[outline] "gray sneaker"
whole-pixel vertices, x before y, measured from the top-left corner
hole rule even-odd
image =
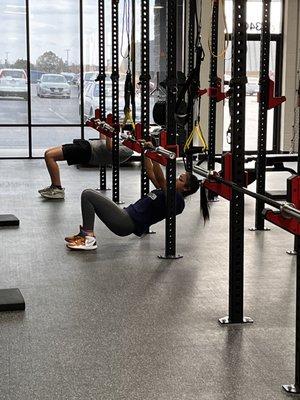
[[[38,190],[38,194],[39,192],[40,194],[45,191],[48,191],[51,187],[52,186],[47,186],[49,187],[46,187],[42,189]]]
[[[41,192],[40,191],[40,195],[44,198],[49,199],[64,199],[65,197],[65,192],[64,188],[61,189],[50,187],[48,189]]]

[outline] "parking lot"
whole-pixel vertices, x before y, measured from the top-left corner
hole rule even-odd
[[[31,84],[31,91],[32,123],[35,124],[79,124],[80,122],[79,114],[78,89],[76,86],[72,86],[71,95],[71,99],[51,98],[43,98],[37,97],[37,93],[36,84]],[[0,97],[0,124],[27,124],[28,120],[27,109],[27,101],[17,98]]]
[[[72,86],[71,99],[51,98],[43,98],[37,97],[36,84],[33,84],[31,88],[32,94],[32,123],[44,125],[61,124],[80,124],[78,90],[77,86]],[[63,128],[34,127],[32,131],[33,149],[34,156],[42,156],[45,148],[72,141],[73,137],[80,137],[80,128],[73,127]],[[0,152],[0,156],[28,156],[28,132],[27,128],[17,127],[19,128],[10,128],[11,134],[7,136],[7,128],[0,128],[0,139],[1,145]],[[13,98],[4,98],[3,96],[0,100],[0,124],[27,124],[27,102],[21,99]],[[247,96],[246,141],[246,147],[248,150],[257,148],[258,106],[256,96]],[[230,147],[226,140],[226,131],[229,124],[229,120],[228,102],[226,101],[224,112],[224,149],[228,151]],[[273,112],[268,112],[269,121],[268,126],[268,148],[272,147]],[[120,99],[120,115],[122,115],[122,110],[124,102],[123,95]],[[111,105],[111,97],[107,97],[107,110],[110,111]],[[137,97],[137,114],[139,117],[140,111],[139,100]],[[87,130],[87,137],[93,137],[94,133]],[[157,99],[151,98],[152,106]]]

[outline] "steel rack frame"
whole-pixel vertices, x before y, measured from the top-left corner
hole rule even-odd
[[[176,102],[177,98],[177,29],[177,1],[173,0],[167,0],[167,56],[167,101],[166,114],[167,144],[176,146],[176,141],[177,125],[175,119]],[[182,257],[176,254],[176,158],[174,159],[168,159],[166,170],[167,192],[167,198],[166,202],[167,212],[165,226],[165,254],[158,257],[166,259],[176,259]]]
[[[111,6],[112,42],[112,72],[111,76],[112,84],[112,110],[113,122],[115,130],[112,140],[113,144],[112,157],[112,200],[117,204],[123,204],[120,200],[120,187],[119,154],[119,133],[120,129],[119,124],[119,25],[118,27],[119,19],[119,0],[112,0]]]
[[[297,257],[296,266],[296,323],[295,346],[295,379],[294,384],[284,385],[282,386],[284,390],[290,394],[294,394],[299,395],[300,393],[300,240],[299,236],[295,235],[294,244],[294,253]],[[298,134],[299,132],[298,141],[298,154],[297,173],[299,177],[300,175],[300,120],[299,118]],[[300,115],[300,88],[298,91],[298,105],[299,117]],[[299,89],[300,87],[300,80],[299,82]]]
[[[263,0],[262,30],[261,33],[261,48],[260,71],[260,78],[259,107],[258,136],[258,143],[257,150],[258,150],[256,166],[256,182],[257,180],[256,189],[257,193],[264,195],[265,193],[266,179],[266,159],[267,137],[267,121],[269,97],[269,87],[270,83],[269,78],[270,50],[270,26],[271,4],[271,0]],[[268,230],[265,226],[262,214],[264,207],[264,203],[259,200],[256,201],[255,222],[255,230]]]
[[[214,55],[218,55],[218,40],[219,30],[218,26],[219,24],[219,0],[215,0],[213,4],[212,14],[211,37],[211,47],[210,70],[210,89],[216,92],[218,88],[218,58]],[[217,100],[216,96],[209,96],[209,109],[208,132],[208,169],[213,170],[215,169],[215,157],[216,135],[216,120]],[[214,197],[210,191],[209,199],[211,199]]]
[[[99,107],[101,118],[105,118],[106,113],[105,94],[105,81],[106,77],[105,70],[105,0],[98,0],[98,23],[99,45]],[[100,185],[99,190],[107,190],[106,175],[106,166],[100,164]]]
[[[142,139],[149,141],[150,114],[150,89],[149,85],[150,77],[150,58],[149,35],[150,20],[149,1],[147,0],[141,0],[141,74],[140,78],[141,92],[141,133]],[[150,187],[149,180],[145,168],[144,158],[141,156],[141,197],[145,196],[149,193]]]
[[[188,75],[190,75],[194,69],[195,59],[195,14],[197,11],[195,5],[196,5],[194,0],[189,0],[188,17],[189,28],[188,33],[188,61],[187,65],[188,69]],[[188,117],[187,130],[187,137],[191,131],[192,133],[194,122],[194,110]],[[193,161],[193,154],[188,154],[186,158],[186,168],[188,171],[192,171]],[[192,141],[191,145],[194,143]]]
[[[232,95],[233,117],[231,121],[233,134],[231,147],[232,157],[232,181],[239,186],[243,186],[244,180],[245,138],[245,118],[246,96],[246,81],[247,83],[246,70],[247,36],[246,19],[247,1],[243,0],[235,0],[233,3],[233,29],[232,52],[232,78],[230,84]],[[244,303],[244,194],[233,190],[232,197],[230,204],[230,236],[229,259],[229,315],[219,320],[220,324],[246,323],[253,322],[251,318],[245,317],[243,313]]]

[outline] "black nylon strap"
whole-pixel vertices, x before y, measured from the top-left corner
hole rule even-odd
[[[187,119],[189,114],[192,112],[193,108],[194,101],[198,96],[198,91],[200,88],[200,74],[201,64],[204,59],[205,54],[202,46],[200,42],[196,49],[196,63],[195,67],[190,74],[187,79],[181,90],[180,90],[176,104],[175,112],[180,118]],[[188,93],[188,102],[186,112],[187,113],[183,115],[178,114],[181,107],[182,103],[185,99],[186,93]]]
[[[124,88],[124,98],[125,102],[124,111],[129,109],[131,108],[130,106],[134,104],[135,99],[134,98],[134,90],[132,82],[132,75],[130,71],[127,71],[126,76]]]

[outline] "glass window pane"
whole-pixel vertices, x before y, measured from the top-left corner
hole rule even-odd
[[[247,41],[247,72],[248,82],[246,86],[246,115],[245,148],[248,151],[257,151],[258,125],[259,105],[257,101],[257,94],[259,90],[260,52],[260,42],[256,41]],[[230,136],[228,136],[227,131],[230,124],[229,105],[229,101],[225,99],[224,122],[224,144],[223,149],[226,151],[230,150]],[[274,110],[269,110],[268,115],[267,144],[267,150],[272,150],[273,144],[273,126]],[[271,42],[270,51],[270,70],[269,75],[272,80],[275,76],[276,46],[276,42]],[[231,62],[230,58],[231,50],[231,43],[226,54],[227,60],[225,64],[225,81],[229,82],[231,78]],[[225,90],[228,90],[228,86],[225,84]]]
[[[99,108],[99,82],[94,82],[99,72],[99,50],[98,27],[98,18],[94,17],[98,15],[98,3],[93,0],[84,0],[83,29],[83,47],[84,51],[83,58],[84,69],[83,73],[84,87],[84,113],[85,119],[93,117],[96,109]],[[105,15],[105,29],[107,30],[111,22],[107,19],[107,15]],[[106,2],[106,9],[110,7],[110,2]],[[104,32],[107,36],[107,31]]]
[[[256,34],[261,32],[262,14],[262,0],[254,0],[252,1],[248,1],[247,6],[247,19],[248,33],[252,33]],[[272,0],[271,5],[271,33],[280,33],[282,28],[281,24],[282,14],[282,0]],[[228,28],[229,33],[232,33],[232,15],[233,5],[232,0],[226,0],[226,7],[225,5],[226,12],[226,16]]]
[[[36,127],[32,128],[32,139],[33,153],[33,157],[43,157],[45,150],[51,147],[61,146],[63,144],[68,143],[72,143],[74,139],[81,137],[81,131],[80,127]],[[92,129],[90,128],[84,128],[87,129]]]
[[[58,2],[50,2],[47,0],[30,0],[30,30],[32,74],[33,79],[32,84],[32,123],[37,124],[75,124],[80,122],[79,115],[79,108],[77,78],[80,63],[79,50],[79,3],[72,0],[65,0]]]
[[[26,38],[26,25],[25,0],[2,0],[0,10],[0,23],[1,27],[0,44],[1,51],[0,58],[0,124],[26,124],[28,120],[27,93],[27,61]],[[18,143],[15,144],[18,148]]]
[[[24,127],[0,127],[0,157],[29,157],[28,142],[28,128]]]

